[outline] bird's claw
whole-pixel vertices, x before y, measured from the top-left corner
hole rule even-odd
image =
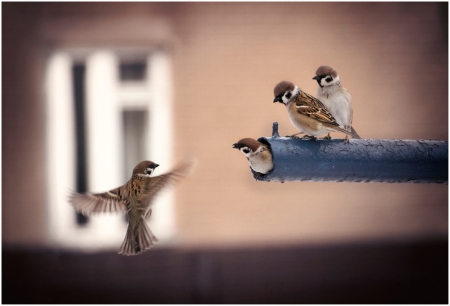
[[[300,137],[302,138],[314,141],[318,139],[314,136],[306,135],[302,136],[304,137]]]
[[[256,175],[255,180],[258,181],[258,180],[261,175],[261,173],[257,172]]]
[[[296,135],[302,134],[302,132],[300,133],[296,133],[291,135],[287,135],[284,137],[291,138],[303,138]]]
[[[304,137],[300,137],[296,135],[287,135],[284,137],[289,138],[293,138],[300,139]]]

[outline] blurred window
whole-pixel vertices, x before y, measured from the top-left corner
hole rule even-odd
[[[118,187],[130,179],[134,165],[143,160],[152,160],[161,165],[155,175],[161,174],[169,170],[172,163],[172,86],[170,63],[170,57],[164,52],[152,50],[135,52],[131,47],[130,50],[90,50],[81,52],[77,50],[63,50],[53,53],[48,59],[46,82],[46,93],[48,120],[47,129],[48,198],[50,222],[50,233],[55,243],[70,247],[99,248],[119,247],[125,236],[126,226],[126,218],[119,214],[101,214],[87,217],[76,213],[68,201],[68,197],[71,191],[84,192],[102,192]],[[153,207],[158,217],[150,220],[150,226],[161,241],[168,241],[175,234],[173,194],[171,190],[167,190],[157,197]]]

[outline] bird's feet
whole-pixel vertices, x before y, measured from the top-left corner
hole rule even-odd
[[[300,137],[296,136],[304,133],[302,132],[298,132],[300,133],[296,133],[291,135],[287,135],[284,137],[293,138],[302,138]]]
[[[257,172],[256,171],[256,175],[255,178],[257,182],[261,176],[264,176],[264,174]]]
[[[332,139],[330,135],[330,133],[328,133],[327,136],[326,136],[322,139],[327,140],[331,140]]]
[[[303,132],[299,132],[301,133],[298,133],[290,135],[286,135],[285,137],[290,138],[305,139],[312,140],[317,140],[317,138],[315,136],[305,135],[301,137],[297,135],[302,134],[303,134]]]
[[[318,139],[314,136],[308,135],[304,135],[304,136],[300,138],[305,139],[306,139],[314,141]]]

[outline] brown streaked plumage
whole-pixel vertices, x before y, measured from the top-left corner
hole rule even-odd
[[[287,109],[290,121],[297,129],[309,136],[318,136],[322,134],[336,131],[344,133],[356,138],[357,135],[355,135],[339,127],[339,125],[336,120],[323,104],[320,100],[302,91],[293,83],[289,81],[282,81],[275,86],[274,91],[274,103],[279,102],[285,104]]]
[[[190,171],[193,161],[187,161],[180,164],[171,171],[160,176],[150,177],[154,170],[159,165],[149,161],[141,161],[133,170],[132,176],[128,182],[119,187],[103,193],[98,193],[94,194],[90,193],[81,194],[75,192],[71,194],[70,199],[75,209],[85,215],[103,212],[127,212],[128,216],[128,226],[126,236],[118,254],[129,255],[136,255],[141,253],[153,246],[158,240],[150,230],[145,220],[149,218],[151,214],[151,210],[150,206],[156,194],[164,187],[178,181]]]
[[[295,101],[296,110],[300,114],[305,115],[311,118],[315,119],[324,123],[328,123],[335,126],[339,126],[335,119],[331,114],[319,100],[303,91],[300,92]]]

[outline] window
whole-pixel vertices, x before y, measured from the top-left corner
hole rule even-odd
[[[143,51],[129,50],[61,50],[52,54],[48,59],[46,80],[47,122],[47,148],[48,196],[50,224],[50,234],[55,243],[68,247],[99,248],[119,248],[125,236],[126,226],[125,218],[120,214],[102,214],[85,217],[76,213],[68,201],[68,196],[72,190],[83,192],[101,192],[120,186],[130,178],[134,166],[141,160],[152,160],[161,165],[155,175],[161,174],[169,170],[172,165],[172,93],[169,55],[161,51],[149,50]],[[154,211],[149,224],[152,230],[162,242],[171,240],[175,233],[173,191],[165,190],[157,197],[153,206]]]

